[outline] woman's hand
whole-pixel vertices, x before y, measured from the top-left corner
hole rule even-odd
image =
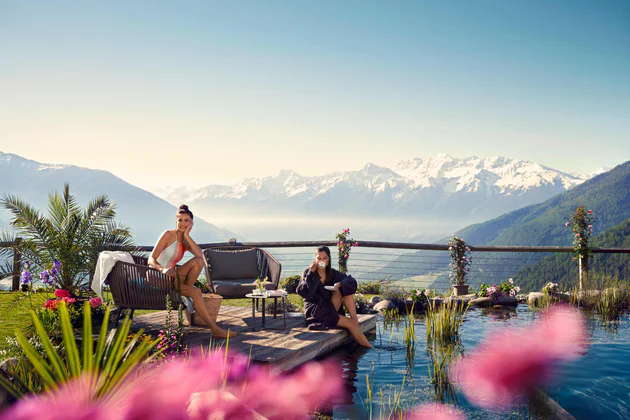
[[[190,233],[193,227],[193,223],[194,224],[192,220],[191,221],[189,225],[186,229],[184,233],[185,236],[189,236]]]
[[[338,282],[333,285],[335,291],[338,291],[341,284],[341,283]]]
[[[318,270],[317,269],[318,266],[316,262],[312,262],[311,267],[310,265],[310,270],[313,274],[314,273]]]
[[[161,272],[165,275],[169,277],[175,278],[176,276],[176,271],[172,268],[167,268],[165,267],[161,269]]]

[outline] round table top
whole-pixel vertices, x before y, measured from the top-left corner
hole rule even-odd
[[[271,298],[284,298],[287,296],[286,294],[282,295],[276,295],[270,296],[265,294],[261,295],[255,295],[251,293],[247,294],[246,293],[245,297],[250,298],[262,299]]]

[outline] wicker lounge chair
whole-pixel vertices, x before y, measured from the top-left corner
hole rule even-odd
[[[175,290],[173,279],[168,277],[159,271],[147,265],[149,259],[138,256],[133,256],[134,264],[118,261],[107,277],[106,282],[110,287],[114,302],[119,309],[115,324],[117,326],[123,310],[130,309],[130,319],[136,309],[149,310],[166,310],[166,295],[169,295],[172,302],[181,302],[181,297]]]
[[[216,294],[220,295],[227,299],[236,298],[242,298],[256,288],[255,282],[258,277],[262,280],[266,277],[265,288],[269,290],[276,290],[280,279],[281,265],[273,256],[266,251],[258,248],[237,248],[209,248],[204,251],[210,271],[210,277],[208,282]]]

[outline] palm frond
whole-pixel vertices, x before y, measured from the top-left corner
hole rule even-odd
[[[0,205],[10,211],[13,215],[13,219],[10,223],[10,226],[14,227],[18,233],[20,233],[27,239],[32,239],[42,244],[46,242],[50,237],[51,226],[50,221],[40,214],[36,209],[15,196],[11,195],[4,195],[0,201]]]

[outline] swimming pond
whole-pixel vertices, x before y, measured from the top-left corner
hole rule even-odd
[[[440,398],[459,407],[469,419],[481,419],[530,418],[526,404],[501,412],[490,412],[479,409],[470,404],[459,390],[454,389],[452,393],[436,393],[434,385],[430,383],[429,368],[432,364],[426,350],[426,325],[422,317],[415,321],[415,346],[411,352],[405,342],[405,328],[402,322],[390,322],[379,316],[376,334],[369,337],[375,349],[364,349],[354,345],[342,347],[329,356],[341,361],[346,387],[346,394],[335,402],[329,413],[334,418],[370,418],[369,406],[372,408],[371,418],[387,418],[394,406],[411,407],[418,404]],[[613,326],[603,326],[597,318],[588,315],[588,328],[591,341],[581,357],[573,361],[558,365],[554,380],[540,387],[545,391],[566,410],[577,419],[630,419],[630,321],[627,315]],[[487,335],[510,328],[517,328],[530,324],[536,320],[538,315],[521,304],[515,311],[489,311],[474,309],[468,311],[460,330],[460,337],[464,352],[474,349]],[[372,405],[368,401],[368,387],[366,376],[372,391]]]

